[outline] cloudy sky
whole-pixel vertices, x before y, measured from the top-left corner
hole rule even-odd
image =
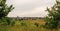
[[[46,7],[50,7],[49,8],[54,5],[55,1],[56,0],[7,0],[7,4],[9,5],[14,4],[12,5],[16,8],[7,15],[10,17],[18,17],[16,16],[23,17],[42,17],[46,16],[47,12],[43,11],[46,10]]]

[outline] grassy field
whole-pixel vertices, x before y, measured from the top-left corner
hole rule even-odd
[[[13,26],[8,25],[10,26],[0,26],[0,31],[60,31],[60,29],[55,30],[57,29],[52,30],[44,28],[43,25],[46,23],[42,20],[24,20],[20,21],[16,21],[15,25]]]

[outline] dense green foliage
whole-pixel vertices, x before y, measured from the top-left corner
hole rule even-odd
[[[6,3],[6,0],[0,0],[0,25],[9,25],[11,22],[11,18],[7,18],[8,13],[12,10],[14,9],[13,5],[8,6]]]
[[[53,7],[50,8],[52,9],[48,9],[48,7],[46,11],[48,11],[49,15],[48,13],[48,16],[45,17],[45,21],[46,21],[45,27],[51,29],[58,28],[59,25],[58,25],[60,21],[60,2],[58,1],[56,1],[56,5],[55,3]]]
[[[9,6],[7,6],[6,1],[7,0],[0,0],[0,20],[2,17],[6,17],[11,10],[14,9],[13,5]]]

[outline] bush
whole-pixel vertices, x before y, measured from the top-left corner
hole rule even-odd
[[[21,26],[25,26],[26,28],[27,24],[22,22],[21,25]]]
[[[8,25],[12,25],[12,27],[15,23],[15,19],[13,19],[5,17],[5,18],[0,19],[0,25],[5,25],[3,26]]]
[[[34,23],[34,24],[37,28],[39,25],[38,23]]]

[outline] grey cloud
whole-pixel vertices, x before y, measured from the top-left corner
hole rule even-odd
[[[44,7],[47,7],[48,6],[48,7],[51,7],[55,3],[55,0],[52,1],[52,0],[48,0],[46,1],[46,0],[12,0],[10,1],[12,5],[13,4],[15,6],[15,9],[13,11],[12,14],[14,14],[15,13],[16,16],[29,16],[30,13],[30,16],[40,16],[40,14],[39,13],[41,13],[41,12],[38,12],[38,11],[41,11],[41,10],[43,11],[44,10],[46,9]],[[35,8],[39,7],[40,9],[39,10],[37,8],[36,11],[34,10]],[[11,13],[9,15],[12,16]],[[43,13],[42,15],[44,15],[44,13],[42,12]],[[41,8],[43,8],[43,10]],[[9,1],[9,0],[8,1]],[[12,1],[12,2],[11,1]],[[36,11],[37,11],[37,12]],[[33,13],[32,13],[33,12]],[[35,12],[35,13],[34,12]],[[38,15],[37,15],[38,14]]]
[[[41,7],[46,6],[50,6],[55,3],[51,2],[39,1],[41,2],[33,2],[22,4],[18,4],[16,7],[19,9],[29,9],[29,10],[35,7]]]

